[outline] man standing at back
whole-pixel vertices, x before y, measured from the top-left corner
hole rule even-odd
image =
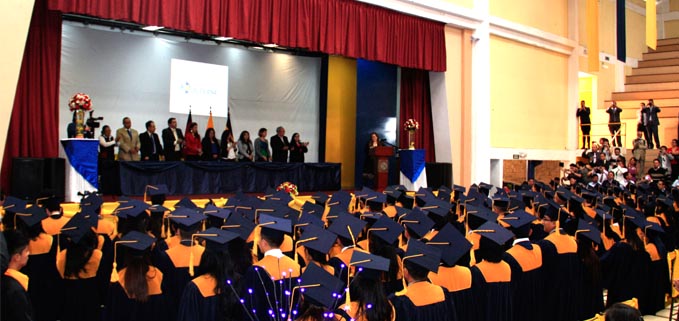
[[[644,110],[646,114],[647,123],[646,130],[648,134],[647,136],[648,144],[648,149],[658,148],[662,147],[660,146],[658,132],[659,120],[658,115],[660,111],[659,107],[655,105],[653,99],[649,99],[647,106]]]
[[[622,147],[620,134],[621,126],[620,113],[623,111],[617,105],[617,104],[614,100],[611,106],[608,107],[606,111],[609,115],[609,125],[608,125],[610,133],[611,133],[613,146],[617,146]]]
[[[281,162],[285,163],[288,159],[288,155],[289,143],[288,139],[285,135],[285,130],[282,126],[278,126],[276,130],[277,135],[271,137],[272,159],[273,162]]]
[[[168,128],[163,129],[162,134],[163,143],[164,149],[164,153],[166,161],[180,161],[182,154],[182,146],[184,141],[184,137],[182,133],[181,129],[177,128],[177,122],[176,118],[168,118]]]
[[[140,161],[139,149],[140,150],[139,134],[136,130],[131,128],[131,121],[129,117],[125,117],[123,120],[123,128],[119,128],[116,133],[116,140],[119,144],[119,148],[118,161]]]
[[[144,161],[160,161],[160,156],[163,155],[163,149],[158,136],[155,132],[156,128],[154,121],[147,121],[145,125],[146,125],[146,132],[140,134],[139,138],[141,146],[141,159]]]

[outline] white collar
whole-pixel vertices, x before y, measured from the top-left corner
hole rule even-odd
[[[264,256],[273,256],[279,259],[283,257],[284,256],[283,252],[279,249],[273,249],[269,250],[264,253]]]
[[[514,241],[512,245],[513,246],[519,243],[524,242],[530,242],[530,239],[528,238],[519,238],[515,240]]]
[[[342,253],[346,251],[345,250],[356,247],[354,245],[350,245],[350,246],[343,247],[341,250]]]

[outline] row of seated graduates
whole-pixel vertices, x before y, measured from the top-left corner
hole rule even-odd
[[[330,262],[336,261],[333,269],[337,271],[348,271],[350,270],[345,268],[350,264],[350,256],[343,253],[349,253],[354,251],[342,251],[342,248],[347,248],[347,250],[351,250],[353,245],[353,236],[358,235],[358,239],[362,237],[362,235],[366,235],[367,239],[357,242],[362,245],[364,250],[370,249],[373,252],[378,252],[382,251],[380,254],[386,253],[385,256],[389,257],[389,247],[387,246],[380,250],[379,241],[382,238],[376,237],[370,238],[371,233],[376,236],[382,234],[385,230],[380,229],[390,229],[387,227],[379,227],[383,225],[388,226],[389,221],[397,223],[396,225],[392,224],[392,226],[406,226],[405,230],[401,227],[402,233],[395,227],[390,228],[399,232],[388,234],[396,235],[396,240],[388,239],[383,243],[399,245],[393,247],[391,252],[395,252],[398,254],[398,258],[391,258],[389,271],[380,277],[385,280],[385,293],[394,293],[398,287],[394,285],[399,283],[399,277],[403,280],[403,261],[402,256],[408,258],[408,254],[402,249],[407,248],[404,243],[404,239],[420,238],[424,236],[424,241],[428,241],[427,237],[432,238],[436,231],[445,231],[441,236],[446,236],[449,240],[446,242],[437,242],[434,240],[430,243],[434,246],[447,246],[444,244],[448,244],[449,248],[443,249],[442,262],[445,273],[446,269],[464,271],[459,275],[463,276],[454,278],[446,277],[439,277],[437,282],[436,274],[432,274],[428,277],[436,283],[445,284],[446,282],[455,284],[446,284],[451,290],[451,293],[465,293],[458,288],[454,288],[456,286],[467,289],[472,288],[471,283],[470,273],[465,273],[465,265],[470,265],[468,262],[470,261],[469,256],[475,256],[472,254],[477,253],[476,260],[472,259],[474,261],[483,261],[483,256],[488,254],[483,254],[483,249],[476,250],[470,253],[468,249],[465,252],[464,248],[468,246],[471,247],[471,243],[466,243],[452,242],[453,237],[450,235],[458,235],[452,232],[454,232],[474,230],[480,231],[477,233],[472,233],[467,235],[472,239],[475,248],[484,243],[483,240],[490,239],[492,238],[474,238],[474,235],[484,235],[484,233],[491,235],[499,235],[497,228],[493,229],[483,225],[487,223],[496,224],[492,222],[500,219],[500,222],[504,222],[502,219],[504,214],[502,212],[508,209],[514,209],[521,206],[526,207],[527,212],[538,212],[539,216],[546,217],[549,219],[559,221],[563,221],[564,226],[566,226],[565,230],[569,230],[568,226],[572,226],[576,218],[579,225],[582,221],[587,221],[582,214],[589,214],[592,210],[588,211],[584,209],[591,209],[596,207],[598,216],[595,216],[593,220],[596,224],[598,228],[602,229],[603,239],[611,238],[615,239],[615,237],[608,237],[611,233],[611,231],[615,231],[615,224],[610,224],[611,219],[600,212],[606,212],[619,217],[619,213],[614,206],[607,209],[605,204],[613,195],[609,195],[601,199],[601,195],[594,194],[595,197],[593,199],[587,196],[593,194],[586,191],[583,194],[587,200],[579,203],[583,205],[583,213],[577,214],[579,213],[576,206],[570,211],[561,216],[564,206],[558,202],[566,198],[569,200],[566,202],[570,208],[570,204],[578,204],[579,196],[578,197],[567,193],[581,192],[583,191],[561,191],[557,190],[557,192],[551,191],[548,187],[543,184],[537,184],[530,190],[522,189],[516,193],[509,193],[509,195],[503,195],[500,193],[493,198],[489,198],[486,196],[490,188],[488,184],[482,184],[477,187],[473,186],[468,194],[464,196],[464,189],[455,185],[454,191],[444,188],[440,188],[437,197],[435,196],[427,190],[421,190],[416,193],[416,197],[411,197],[404,193],[400,187],[392,187],[386,191],[387,197],[387,205],[385,208],[385,204],[371,200],[362,203],[360,199],[368,199],[367,195],[375,196],[369,191],[365,191],[357,192],[353,197],[354,201],[351,200],[352,196],[347,193],[341,192],[336,193],[327,201],[323,202],[324,195],[320,194],[315,195],[314,199],[319,203],[327,205],[323,208],[314,207],[312,203],[305,204],[306,212],[303,210],[301,215],[297,216],[297,223],[302,222],[301,224],[295,224],[295,234],[296,234],[304,230],[304,219],[312,221],[311,217],[315,217],[314,212],[318,217],[318,212],[322,212],[324,214],[319,217],[321,222],[317,225],[326,225],[339,217],[345,220],[351,221],[348,217],[358,218],[362,218],[365,223],[361,228],[355,228],[353,232],[348,235],[342,230],[349,231],[353,229],[349,228],[345,229],[337,227],[345,224],[342,221],[339,225],[335,225],[336,234],[338,235],[336,242],[332,242],[331,250],[320,252],[330,252],[331,257]],[[184,231],[192,235],[192,233],[196,231],[195,225],[200,223],[189,224],[191,222],[185,223],[187,222],[182,223],[182,219],[186,219],[191,215],[186,215],[187,212],[182,213],[182,206],[185,205],[183,209],[196,209],[195,204],[192,204],[188,199],[184,199],[175,207],[180,209],[169,215],[165,214],[168,212],[161,208],[163,207],[150,208],[146,205],[146,209],[144,205],[136,204],[135,205],[133,200],[129,200],[133,204],[125,204],[129,201],[123,201],[120,208],[117,212],[119,231],[117,232],[124,231],[119,234],[125,234],[124,229],[133,230],[135,226],[143,226],[142,231],[147,232],[151,231],[157,240],[154,249],[155,254],[152,255],[159,258],[155,260],[153,260],[159,262],[155,265],[163,266],[163,262],[173,261],[173,265],[176,260],[168,259],[162,260],[164,252],[168,257],[170,256],[165,249],[170,247],[174,243],[181,243],[172,240],[177,240],[181,241],[181,233]],[[237,226],[237,230],[243,235],[241,245],[247,244],[247,241],[253,239],[252,229],[255,228],[255,222],[252,221],[252,216],[257,216],[257,210],[261,208],[265,212],[270,211],[270,214],[276,214],[279,218],[283,219],[290,216],[290,212],[286,213],[284,209],[281,213],[275,213],[275,207],[267,208],[267,205],[261,204],[252,204],[255,203],[264,203],[259,200],[241,195],[230,199],[225,206],[232,212],[229,214],[222,214],[225,216],[220,218],[221,217],[207,215],[207,224],[215,226],[221,224],[224,224],[219,227],[228,226]],[[498,314],[504,314],[499,318],[495,317],[479,318],[479,313],[472,313],[473,309],[471,309],[473,301],[466,301],[471,304],[465,304],[464,295],[460,295],[455,301],[459,307],[454,315],[458,315],[457,319],[465,319],[464,312],[467,312],[467,319],[509,319],[513,318],[508,314],[517,314],[518,310],[512,313],[508,313],[512,304],[507,303],[493,310],[499,310]],[[249,267],[248,259],[246,258],[250,255],[240,255],[235,258],[241,258],[243,262],[240,269],[243,275],[247,275]],[[557,297],[562,292],[572,291],[568,289],[577,289],[576,283],[562,282],[563,287],[558,287],[562,290],[557,291]],[[170,233],[166,233],[167,225],[170,227],[174,234],[179,235],[169,239],[166,241],[162,238],[162,234],[172,234]],[[578,305],[567,304],[566,307],[576,311],[572,313],[581,313],[581,311],[586,311]],[[291,257],[293,257],[290,239],[290,234],[284,238],[287,244],[288,249],[287,254]],[[655,211],[658,212],[662,215],[663,204],[667,204],[666,200],[661,198]],[[545,231],[537,224],[531,223],[531,231],[536,232]],[[562,276],[564,273],[557,272],[554,279],[555,284],[559,284],[559,279],[569,279]],[[183,269],[189,270],[188,264],[190,260],[180,260],[187,263],[177,265],[178,270]],[[311,260],[312,258],[303,251],[301,265],[304,266],[306,260]],[[117,234],[109,229],[109,233],[105,232],[99,233],[101,238],[107,235],[111,235],[115,238]],[[515,271],[521,270],[514,267],[511,280],[528,279],[527,277],[522,278],[518,277],[514,277]],[[193,251],[200,251],[201,246],[190,247],[192,246],[187,246],[189,249],[189,253],[193,253]],[[148,221],[147,223],[141,224],[135,221],[136,216]],[[448,200],[452,202],[447,202],[450,206],[443,205],[441,202],[436,202],[434,199],[439,200]],[[611,277],[625,278],[629,276],[622,273],[622,275],[611,274]],[[536,241],[539,237],[540,233],[531,233],[531,237]],[[212,211],[220,212],[216,207],[211,209],[206,209],[202,211],[203,213]],[[607,247],[602,244],[598,247],[601,252],[609,253],[601,250],[603,247],[609,250],[613,247]],[[369,239],[375,243],[371,249],[367,244],[367,240]],[[493,209],[501,215],[494,214],[497,216],[493,219],[493,214],[489,209]],[[513,210],[514,214],[520,217],[523,213],[520,211]],[[151,215],[133,215],[134,211],[138,214],[151,212]],[[182,290],[170,290],[169,293],[182,293]],[[623,215],[622,217],[623,223],[620,225],[626,225],[624,221],[626,217],[634,215]],[[518,237],[517,228],[509,227]],[[528,318],[526,314],[518,314],[521,319]],[[525,292],[520,292],[523,294],[519,296],[513,296],[516,297],[526,298]],[[345,278],[339,273],[335,276],[339,276],[339,280],[344,280]],[[263,231],[272,230],[272,228],[260,227]],[[628,211],[628,214],[633,214],[629,208],[623,208],[621,209]],[[171,223],[172,224],[164,224],[166,220],[164,218],[168,218]],[[628,223],[634,223],[635,219],[627,219]],[[56,220],[61,219],[51,215],[51,220]],[[105,224],[99,223],[96,229],[101,230],[100,225],[107,225]],[[616,282],[623,285],[622,288],[626,288],[625,282]],[[428,206],[427,201],[429,198],[429,203],[437,204],[433,206]],[[194,257],[201,257],[200,253],[194,253]],[[520,197],[526,202],[523,204],[519,201]],[[517,219],[515,220],[508,220],[508,222],[520,221],[522,220]],[[249,289],[257,288],[251,284],[248,288]],[[475,306],[482,307],[484,306],[478,302]],[[593,308],[593,311],[599,311],[602,309],[598,308]],[[541,318],[537,313],[532,313],[536,315],[536,319]],[[376,212],[381,207],[383,207],[381,213]],[[452,253],[460,256],[458,257],[448,255]],[[642,296],[635,293],[635,297],[641,298]],[[626,255],[618,255],[618,257],[626,258]],[[120,262],[118,266],[124,266],[124,262]],[[475,267],[471,271],[477,271],[479,267]],[[594,240],[590,240],[595,243],[600,243],[600,241]],[[173,283],[181,284],[185,282],[178,281]],[[531,282],[518,282],[520,283],[524,283],[524,289],[526,286],[525,284]],[[182,226],[187,226],[191,228],[182,229]],[[485,242],[490,243],[487,247],[492,247],[492,242]],[[540,264],[534,262],[532,266],[536,266]],[[544,280],[532,283],[544,283]],[[176,294],[172,297],[178,298],[180,295]],[[648,228],[644,227],[645,232],[649,232]],[[545,198],[551,198],[555,200],[554,202]],[[208,223],[211,221],[216,221],[216,224]],[[193,244],[193,240],[191,237],[189,243]],[[185,279],[190,280],[190,275],[184,278]],[[586,229],[576,229],[573,234],[579,230],[584,230]],[[197,220],[201,223],[205,218]],[[558,297],[556,300],[552,300],[549,302],[559,301]],[[498,306],[496,302],[492,302],[494,306]],[[599,199],[599,204],[595,204],[597,199]],[[557,264],[551,264],[553,269]],[[331,252],[338,252],[339,249],[339,254],[334,254]],[[349,216],[339,214],[353,214]],[[585,235],[589,233],[580,233],[580,235]],[[541,293],[538,291],[531,291],[534,293]],[[405,309],[405,311],[415,310],[413,309]],[[517,304],[516,306],[520,307],[524,305]],[[434,212],[443,213],[442,215],[437,214]],[[373,226],[379,222],[378,227]],[[565,316],[564,320],[568,320],[569,318]],[[611,227],[606,231],[606,226]],[[565,297],[571,297],[570,295],[566,294]],[[227,222],[229,218],[233,222]],[[340,264],[336,264],[339,258]],[[609,286],[609,298],[611,290]],[[144,210],[135,210],[135,208],[142,209]],[[660,218],[661,221],[667,221],[664,219]],[[536,295],[537,299],[542,296]],[[269,199],[276,199],[276,197],[272,197]],[[409,209],[415,207],[414,211]],[[450,246],[450,244],[454,244],[457,246]],[[576,271],[579,269],[572,269],[572,271]],[[96,273],[106,275],[105,271],[104,273]],[[273,215],[266,215],[270,218]],[[503,283],[501,282],[490,282],[493,283]],[[330,223],[330,228],[334,225]],[[286,244],[281,244],[284,248]],[[245,246],[240,246],[240,248],[245,248]],[[166,268],[162,270],[172,270]],[[609,303],[612,303],[611,299],[609,299]],[[397,206],[390,205],[395,203]],[[637,209],[641,208],[638,204]],[[455,215],[459,212],[461,215]],[[577,216],[581,215],[583,219]],[[219,219],[223,221],[220,224]],[[346,224],[348,227],[352,224]],[[560,254],[561,254],[561,251],[556,251]],[[511,261],[510,259],[506,259],[506,261]],[[602,300],[593,300],[595,302]],[[540,304],[532,305],[534,307]],[[398,307],[402,307],[402,305],[397,305]],[[487,308],[483,308],[482,310],[487,310]],[[208,205],[208,207],[213,206],[215,205]],[[277,198],[281,198],[279,194]],[[283,200],[282,204],[286,204]],[[238,224],[230,224],[234,222]],[[602,223],[606,221],[606,225]],[[102,244],[106,242],[98,242]],[[623,268],[627,266],[623,264]],[[258,275],[256,279],[260,279]],[[483,282],[475,282],[479,284]],[[173,286],[169,286],[169,288],[173,288]],[[411,296],[415,298],[419,296]],[[578,238],[579,243],[581,238]],[[297,252],[300,252],[300,247]],[[421,254],[413,254],[415,255],[422,255]],[[463,244],[462,247],[458,245]],[[619,266],[619,264],[612,264]],[[616,281],[623,281],[619,279]],[[361,297],[359,295],[354,297]],[[614,196],[616,191],[613,192]],[[183,275],[189,274],[188,272]],[[626,195],[624,192],[622,195]],[[283,196],[282,199],[286,199]],[[450,207],[447,210],[446,207]],[[257,220],[261,223],[261,220]],[[543,247],[542,243],[540,247]],[[316,257],[320,257],[317,254]],[[482,267],[484,265],[478,265]],[[296,276],[294,273],[292,276]],[[488,277],[490,280],[492,277]],[[103,287],[99,287],[100,290]],[[101,295],[102,298],[105,295]],[[505,277],[506,282],[507,277]],[[600,291],[598,291],[600,296]],[[533,311],[534,309],[529,309]],[[516,288],[517,286],[512,287]]]

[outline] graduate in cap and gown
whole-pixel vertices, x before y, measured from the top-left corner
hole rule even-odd
[[[385,295],[381,280],[381,275],[389,270],[390,261],[386,258],[358,251],[355,251],[352,256],[350,264],[358,270],[349,285],[349,295],[345,297],[345,301],[337,310],[336,319],[340,320],[371,321],[394,321],[396,317],[395,309]]]
[[[472,285],[476,310],[476,320],[494,321],[513,320],[513,296],[511,286],[511,279],[512,275],[510,266],[502,260],[505,244],[514,237],[512,233],[498,224],[491,222],[487,222],[471,232],[481,235],[479,247],[476,253],[477,264],[471,267]]]
[[[397,321],[457,321],[456,306],[447,290],[437,285],[431,284],[427,279],[429,272],[438,272],[439,263],[441,259],[441,250],[431,245],[427,245],[417,240],[410,238],[408,248],[403,259],[404,275],[407,285],[404,290],[389,297],[395,309]]]
[[[108,276],[102,264],[105,260],[103,252],[98,249],[98,238],[94,229],[98,220],[98,216],[80,212],[73,216],[61,230],[58,241],[62,250],[57,255],[56,266],[61,279],[58,295],[53,294],[53,298],[58,297],[61,301],[61,312],[60,320],[67,321],[73,321],[100,320],[102,312],[101,308],[103,300],[101,289],[108,288],[110,273]]]
[[[205,241],[205,250],[200,261],[200,265],[196,267],[197,276],[186,286],[180,300],[179,311],[177,319],[181,321],[239,321],[248,319],[246,311],[240,301],[239,294],[241,290],[242,277],[234,271],[231,257],[228,251],[228,243],[238,238],[238,234],[213,227],[193,235]]]
[[[291,258],[284,255],[280,248],[285,238],[286,233],[290,235],[292,228],[290,220],[265,214],[259,214],[259,221],[254,238],[253,252],[257,250],[261,251],[264,255],[262,259],[256,262],[247,271],[245,275],[243,298],[248,309],[255,315],[255,319],[260,321],[285,319],[284,315],[288,313],[291,304],[286,289],[290,292],[294,282],[300,275],[300,265]]]
[[[448,290],[457,307],[456,313],[458,321],[470,321],[475,320],[476,316],[472,309],[464,308],[473,306],[474,302],[472,287],[472,276],[469,267],[471,244],[456,228],[447,223],[432,240],[426,242],[427,244],[441,249],[442,254],[441,258],[441,262],[437,273],[429,272],[429,278],[433,284],[438,285]]]
[[[508,228],[516,237],[511,245],[513,246],[504,253],[503,260],[508,263],[511,269],[511,283],[514,301],[513,318],[515,320],[538,321],[544,319],[544,313],[541,309],[544,292],[544,277],[542,267],[542,252],[540,247],[532,243],[529,238],[531,230],[532,222],[537,219],[523,210],[517,210],[501,219],[501,220],[508,225]]]
[[[604,310],[603,295],[603,287],[600,261],[595,249],[601,245],[601,235],[594,222],[588,222],[582,218],[578,223],[578,227],[575,233],[575,237],[578,244],[578,256],[583,264],[582,269],[582,281],[581,312],[579,318],[581,320],[590,318]]]
[[[293,287],[290,288],[290,296],[283,299],[290,301],[288,310],[286,310],[275,320],[283,320],[312,321],[334,319],[335,315],[335,308],[339,304],[342,291],[346,283],[314,264],[308,266]]]
[[[549,233],[547,237],[537,243],[542,252],[545,287],[544,311],[548,311],[552,316],[553,320],[566,321],[573,321],[578,319],[578,315],[581,310],[582,280],[582,264],[577,254],[577,244],[574,238],[563,231],[561,227],[569,215],[566,209],[550,200],[546,202],[544,213],[541,208],[542,221],[545,232]]]
[[[56,259],[58,246],[58,242],[56,238],[44,232],[41,222],[48,218],[46,212],[43,208],[34,205],[18,211],[14,214],[15,228],[26,236],[29,240],[28,249],[30,258],[26,264],[21,270],[31,281],[29,285],[28,293],[34,306],[39,308],[35,310],[35,319],[40,321],[43,320],[53,320],[58,317],[59,306],[59,299],[54,299],[54,294],[59,288],[60,278],[56,268]]]
[[[30,280],[28,276],[19,272],[29,259],[28,245],[29,241],[23,233],[17,230],[10,229],[3,232],[2,236],[6,242],[9,262],[6,270],[2,271],[0,278],[0,306],[2,307],[0,315],[0,319],[4,321],[29,321],[36,320],[31,300],[27,292],[30,284]]]
[[[386,215],[381,215],[367,231],[366,250],[375,255],[383,257],[389,260],[388,270],[380,275],[385,294],[389,295],[399,291],[403,290],[403,274],[401,262],[401,258],[404,253],[398,246],[398,238],[404,231],[403,226],[398,223]]]
[[[159,320],[169,320],[173,311],[170,307],[163,272],[150,263],[151,248],[156,240],[147,234],[132,230],[115,243],[115,251],[122,246],[127,248],[125,252],[125,268],[120,270],[114,269],[111,279],[109,302],[106,309],[105,317],[106,321],[136,321]]]

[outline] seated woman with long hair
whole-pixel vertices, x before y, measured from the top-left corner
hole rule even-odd
[[[58,253],[56,266],[62,280],[58,296],[62,303],[61,307],[62,311],[60,320],[68,321],[73,320],[100,320],[101,308],[103,301],[101,289],[108,287],[108,279],[102,262],[106,262],[103,252],[98,249],[98,238],[94,230],[98,216],[94,220],[88,219],[84,213],[77,213],[62,229],[59,238],[59,245],[66,248]]]
[[[388,272],[390,263],[388,259],[374,255],[359,253],[357,258],[352,258],[352,262],[357,261],[370,261],[357,266],[357,272],[349,286],[350,296],[350,300],[349,304],[344,304],[337,309],[336,320],[374,321],[392,321],[396,319],[395,311],[393,306],[385,294],[381,280],[383,279],[383,274]]]
[[[201,258],[200,265],[197,270],[200,275],[192,280],[185,288],[181,298],[179,308],[178,321],[210,321],[214,320],[237,321],[246,319],[237,293],[240,293],[241,275],[235,272],[228,249],[227,243],[238,238],[237,234],[215,228],[211,228],[194,235],[205,240],[205,250]]]
[[[144,320],[169,320],[168,298],[170,294],[166,293],[163,273],[151,264],[150,253],[151,248],[154,243],[154,238],[144,233],[133,231],[127,234],[115,243],[115,247],[125,246],[125,267],[119,271],[114,270],[111,276],[111,282],[109,301],[105,315],[107,320],[115,321]]]

